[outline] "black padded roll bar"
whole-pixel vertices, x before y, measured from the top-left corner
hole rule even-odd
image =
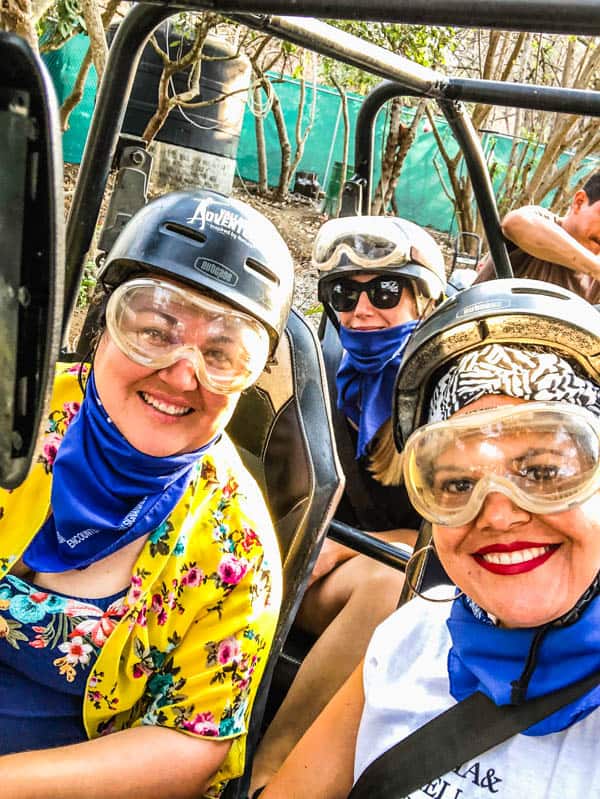
[[[97,100],[97,107],[90,129],[67,227],[65,322],[69,317],[76,299],[85,256],[90,246],[136,66],[146,40],[160,23],[181,9],[216,9],[224,13],[253,12],[234,15],[238,21],[317,51],[346,63],[400,83],[405,94],[415,94],[449,101],[443,108],[464,146],[473,135],[455,100],[466,99],[467,82],[450,79],[438,72],[415,64],[400,56],[333,28],[319,21],[284,17],[269,17],[254,12],[270,11],[279,7],[287,13],[317,13],[321,16],[376,19],[429,24],[462,24],[483,27],[506,27],[506,19],[517,29],[569,33],[600,34],[600,4],[595,0],[571,0],[567,3],[555,0],[490,0],[483,4],[467,4],[463,2],[401,2],[368,2],[358,0],[330,3],[314,0],[303,0],[302,5],[276,0],[221,0],[217,3],[176,0],[168,5],[158,1],[135,4],[121,25],[110,50],[105,75]],[[502,274],[507,274],[507,262],[497,244],[498,230],[497,211],[484,199],[488,177],[479,174],[473,181],[490,245]],[[496,83],[488,87],[479,82],[482,102],[487,87],[496,98],[504,92]],[[513,90],[521,103],[536,107],[526,96],[528,86]],[[466,157],[467,165],[482,157],[474,150]],[[578,110],[584,110],[585,98],[577,93]],[[546,95],[544,102],[550,103],[550,95]]]
[[[600,10],[597,0],[487,0],[483,2],[469,2],[461,0],[290,0],[214,0],[210,2],[193,0],[168,0],[173,13],[179,10],[210,9],[227,14],[239,12],[321,17],[325,19],[355,19],[425,25],[431,25],[584,35],[594,36],[600,34]],[[163,4],[166,0],[151,0]]]
[[[403,572],[410,558],[409,547],[405,551],[399,547],[376,538],[368,533],[334,519],[330,523],[327,534],[329,538],[347,546],[360,553]]]

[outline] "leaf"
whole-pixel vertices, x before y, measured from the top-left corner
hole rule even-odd
[[[139,638],[134,638],[134,653],[140,660],[144,658],[145,652],[144,646],[142,642]]]

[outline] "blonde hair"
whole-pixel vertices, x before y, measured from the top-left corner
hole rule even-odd
[[[403,455],[397,451],[394,443],[392,429],[392,421],[389,419],[381,425],[374,438],[367,467],[376,481],[385,486],[401,485],[403,481]],[[425,318],[435,309],[436,301],[425,296],[414,281],[410,282],[419,320]]]
[[[401,485],[403,481],[402,468],[403,459],[402,454],[397,451],[393,440],[391,419],[388,419],[379,429],[374,439],[372,450],[369,455],[367,467],[376,481],[385,486]]]

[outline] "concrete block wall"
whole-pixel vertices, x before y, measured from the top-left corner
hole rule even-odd
[[[235,173],[236,163],[234,159],[168,144],[161,142],[155,142],[150,146],[154,157],[152,173],[152,183],[159,189],[169,191],[191,189],[198,187],[210,188],[225,194],[231,194]]]

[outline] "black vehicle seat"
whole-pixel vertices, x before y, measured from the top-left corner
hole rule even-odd
[[[227,430],[239,450],[246,465],[262,488],[273,519],[282,554],[284,591],[281,612],[269,661],[255,703],[249,728],[245,776],[229,783],[223,799],[236,799],[246,793],[252,755],[257,744],[273,674],[301,600],[319,549],[342,492],[344,479],[336,454],[323,365],[318,340],[306,321],[293,310],[276,354],[276,365],[262,375],[257,384],[243,393]]]
[[[337,370],[343,351],[338,334],[328,316],[323,313],[319,333],[325,367],[339,458],[346,478],[345,490],[359,519],[366,529],[379,517],[380,509],[374,507],[365,487],[362,476],[356,466],[353,447],[350,445],[346,421],[336,407],[335,387]],[[412,561],[409,576],[412,583],[420,592],[437,585],[451,582],[435,553],[429,550]],[[415,551],[431,543],[431,525],[423,520],[415,547]],[[302,659],[302,647],[307,648],[308,643],[294,630],[294,637],[290,641],[290,651],[296,651],[297,660]],[[398,606],[403,604],[414,596],[408,582],[404,582]]]
[[[340,520],[366,531],[373,530],[393,529],[395,524],[380,501],[372,480],[366,480],[364,471],[358,466],[355,453],[356,443],[350,432],[347,419],[342,411],[337,408],[337,393],[336,378],[343,351],[338,332],[327,315],[323,314],[319,330],[319,336],[322,350],[332,414],[332,418],[338,455],[345,478],[345,490],[344,509],[346,514],[350,513],[353,518],[349,519],[340,514]]]

